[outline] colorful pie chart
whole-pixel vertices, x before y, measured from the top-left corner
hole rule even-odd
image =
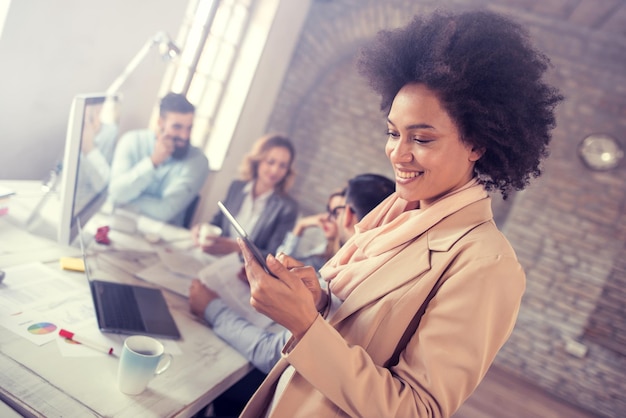
[[[48,334],[54,332],[57,328],[57,326],[51,323],[45,322],[40,322],[42,323],[37,323],[32,325],[28,327],[28,331],[33,334],[38,335]]]

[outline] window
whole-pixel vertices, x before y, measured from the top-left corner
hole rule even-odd
[[[176,42],[181,48],[181,55],[165,76],[161,90],[162,95],[169,91],[185,93],[190,101],[196,105],[196,113],[191,140],[192,144],[204,150],[208,156],[211,169],[216,170],[220,169],[230,142],[229,137],[224,137],[214,140],[213,130],[218,113],[224,106],[224,97],[231,78],[235,72],[234,68],[241,59],[240,55],[241,45],[246,34],[255,0],[190,0],[186,15]],[[256,66],[252,65],[249,70],[253,73]],[[237,110],[233,109],[231,114],[238,114]],[[239,94],[246,96],[244,91]]]

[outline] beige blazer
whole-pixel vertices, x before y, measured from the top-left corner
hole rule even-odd
[[[281,359],[247,405],[241,417],[263,417],[272,399],[277,381],[289,365],[296,369],[273,408],[270,417],[447,417],[453,414],[475,389],[513,329],[525,286],[525,276],[510,245],[494,224],[489,199],[483,199],[446,218],[416,239],[353,291],[328,321],[319,317],[301,340],[288,343]],[[406,328],[439,277],[443,277],[441,286],[428,306],[416,331],[401,354],[397,364],[385,368]]]

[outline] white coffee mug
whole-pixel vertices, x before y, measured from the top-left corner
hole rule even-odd
[[[222,232],[221,228],[215,225],[207,223],[201,225],[198,238],[200,245],[209,245],[214,237],[220,236]]]
[[[131,336],[125,339],[121,356],[118,368],[118,386],[121,391],[126,394],[133,395],[139,394],[145,390],[149,382],[153,377],[162,373],[170,366],[172,359],[172,355],[164,352],[164,345],[154,338],[138,335],[136,336]]]

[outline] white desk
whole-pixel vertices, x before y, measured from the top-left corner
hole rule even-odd
[[[177,342],[181,355],[175,355],[171,367],[164,373],[154,378],[144,393],[136,396],[123,395],[117,388],[116,379],[118,358],[105,355],[94,357],[63,357],[54,343],[38,346],[5,328],[0,326],[0,399],[25,416],[66,417],[104,416],[127,417],[184,417],[193,415],[246,374],[251,368],[246,359],[221,340],[205,325],[196,320],[190,313],[186,299],[169,291],[163,291],[183,338]],[[0,254],[0,269],[35,260],[43,262],[77,280],[84,280],[82,273],[63,272],[58,265],[60,255],[77,255],[77,248],[63,247],[22,230],[5,216],[0,217],[0,243],[5,252]],[[150,285],[109,263],[99,263],[95,266],[102,269],[95,273],[100,278],[124,282]],[[6,236],[12,240],[11,250],[7,253]]]

